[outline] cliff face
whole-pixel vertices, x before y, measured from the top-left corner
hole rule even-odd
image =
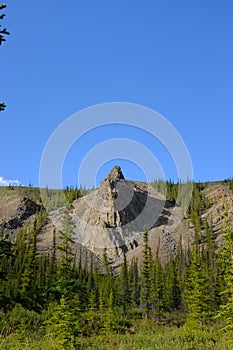
[[[36,212],[40,210],[41,206],[37,203],[29,198],[26,193],[22,191],[18,192],[7,189],[3,192],[2,190],[0,193],[0,236],[8,235],[13,238],[17,235],[18,229],[24,226],[29,219],[34,216]]]
[[[123,175],[120,168],[116,166],[111,171],[107,177],[102,181],[99,188],[88,195],[73,202],[73,208],[72,217],[76,224],[75,236],[77,241],[90,249],[97,254],[102,255],[104,249],[107,249],[107,253],[114,259],[121,255],[123,249],[127,251],[136,247],[140,244],[143,234],[145,228],[149,229],[155,226],[164,206],[164,199],[161,194],[153,190],[151,186],[138,182],[126,180]]]

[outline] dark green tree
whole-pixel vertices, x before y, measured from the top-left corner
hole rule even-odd
[[[14,254],[13,250],[14,244],[9,240],[9,236],[6,236],[0,240],[0,262],[1,260],[0,269],[0,280],[4,279],[4,281],[7,277],[7,268],[6,263],[9,267],[10,262],[11,264],[11,259],[13,258]]]
[[[5,36],[11,34],[5,29],[7,28],[1,28],[2,26],[0,25],[0,44],[1,46],[3,42],[7,40],[6,39]],[[0,111],[4,111],[6,107],[5,103],[1,102],[3,103],[0,103]],[[6,8],[6,4],[0,4],[0,11]],[[4,20],[3,19],[5,16],[5,14],[1,14],[0,16],[0,20]]]
[[[152,266],[151,287],[151,300],[152,308],[155,314],[155,317],[158,322],[160,321],[163,308],[164,300],[164,295],[163,295],[165,291],[163,290],[164,280],[163,272],[162,267],[159,260],[158,250],[157,248],[156,256],[153,262]],[[171,296],[171,293],[169,293],[170,288],[167,288],[166,292]]]
[[[73,235],[75,227],[75,224],[71,216],[70,212],[68,208],[67,207],[64,211],[61,221],[62,223],[62,229],[60,232],[59,239],[59,243],[57,247],[60,253],[60,260],[57,267],[58,280],[63,281],[67,281],[73,279],[74,275],[73,263],[72,265],[74,255],[73,250],[73,243],[74,245]]]
[[[120,293],[121,301],[123,308],[123,315],[126,316],[130,302],[130,289],[129,278],[128,265],[125,251],[123,251],[123,262],[121,267],[120,278]]]
[[[129,275],[130,286],[131,294],[131,302],[133,305],[134,306],[139,306],[140,304],[140,280],[138,266],[137,260],[134,257],[133,259],[130,266]]]
[[[143,262],[141,274],[141,299],[142,305],[145,311],[145,314],[147,318],[150,316],[150,313],[152,305],[151,301],[152,281],[152,267],[153,269],[152,256],[151,249],[149,245],[148,231],[146,230],[144,231],[143,242]]]
[[[233,232],[231,228],[230,219],[230,215],[228,205],[225,205],[224,220],[223,230],[224,239],[224,243],[222,247],[221,252],[219,256],[219,262],[221,269],[222,277],[224,281],[224,288],[221,293],[222,299],[221,297],[221,302],[220,309],[216,317],[222,318],[225,322],[225,328],[233,329]]]
[[[9,240],[8,235],[0,240],[0,308],[7,310],[11,304],[12,303],[12,299],[7,291],[7,287],[11,281],[11,272],[15,255],[14,254],[14,244]]]
[[[192,259],[190,264],[187,268],[186,274],[185,289],[185,300],[188,311],[187,324],[192,327],[196,327],[204,324],[208,321],[212,314],[212,304],[210,292],[210,288],[209,281],[207,277],[207,272],[205,268],[203,268],[203,262],[201,259],[195,246],[194,246],[192,250]]]

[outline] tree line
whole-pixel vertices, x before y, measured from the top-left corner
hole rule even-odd
[[[49,252],[39,254],[37,245],[40,233],[48,219],[45,210],[41,209],[25,227],[21,228],[15,240],[11,241],[6,237],[0,241],[0,306],[2,314],[9,314],[19,307],[46,315],[41,325],[44,332],[57,334],[63,345],[77,342],[80,335],[95,334],[104,329],[123,332],[129,325],[129,320],[140,318],[150,318],[159,323],[171,323],[179,327],[184,324],[196,327],[221,320],[226,328],[233,326],[233,235],[230,222],[231,213],[225,203],[222,230],[224,242],[218,253],[211,223],[200,220],[201,211],[210,205],[202,195],[202,186],[195,184],[193,192],[193,196],[188,213],[189,219],[195,226],[195,241],[184,251],[181,239],[174,256],[167,264],[162,264],[159,258],[159,250],[153,252],[149,244],[149,232],[145,230],[143,238],[143,259],[140,267],[136,258],[128,262],[126,251],[123,251],[123,263],[117,272],[112,268],[105,250],[100,265],[96,264],[94,256],[87,256],[84,248],[74,249],[75,244],[73,234],[75,224],[71,218],[69,204],[64,208],[62,219],[62,230],[53,229],[53,243]],[[72,197],[67,188],[70,198]]]

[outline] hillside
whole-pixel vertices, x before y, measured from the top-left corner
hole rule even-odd
[[[125,179],[119,167],[114,167],[97,189],[84,194],[80,190],[68,188],[64,191],[52,190],[21,187],[0,188],[0,349],[104,349],[111,348],[118,349],[153,348],[170,349],[172,345],[176,349],[230,349],[233,335],[232,301],[233,296],[232,275],[233,228],[232,215],[233,208],[232,181],[193,184],[192,197],[185,215],[181,217],[182,209],[178,184],[156,182],[147,184]],[[162,190],[166,185],[166,193]]]
[[[72,201],[70,212],[71,217],[75,224],[74,234],[75,250],[78,255],[81,246],[86,255],[94,254],[97,260],[101,260],[105,250],[113,266],[120,266],[124,250],[129,261],[136,257],[141,261],[143,236],[144,228],[147,227],[149,234],[149,241],[154,253],[158,251],[160,259],[164,264],[175,254],[180,243],[186,249],[199,235],[205,241],[206,222],[210,227],[211,225],[217,249],[222,242],[221,230],[223,225],[225,205],[227,204],[231,212],[233,208],[233,194],[230,188],[230,181],[215,182],[198,184],[194,185],[193,197],[189,210],[181,221],[177,215],[177,207],[174,203],[174,198],[167,199],[160,193],[153,189],[151,185],[125,179],[121,171],[115,167],[101,184],[99,189],[94,190],[82,197]],[[45,213],[46,218],[41,225],[37,240],[37,246],[38,252],[48,252],[52,249],[54,228],[61,229],[62,208],[53,209],[46,215],[44,204],[41,200],[39,189],[30,187],[1,187],[0,192],[0,233],[1,237],[8,235],[11,239],[15,240],[20,229],[27,226],[34,219],[37,212],[41,211]],[[173,224],[178,219],[178,225]],[[140,216],[140,220],[135,220],[138,216]]]

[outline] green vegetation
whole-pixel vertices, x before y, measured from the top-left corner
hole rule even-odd
[[[66,189],[67,205],[63,212],[61,232],[53,231],[53,244],[49,252],[38,254],[37,245],[40,233],[48,217],[43,207],[20,229],[16,238],[12,243],[7,236],[0,240],[0,349],[9,349],[96,349],[233,349],[233,235],[230,224],[230,209],[225,205],[222,231],[225,242],[217,254],[214,236],[211,224],[201,218],[202,211],[211,205],[203,195],[204,184],[194,184],[193,196],[188,213],[189,224],[195,228],[196,238],[190,245],[188,249],[184,250],[181,243],[177,247],[175,256],[168,262],[162,265],[159,259],[158,251],[153,252],[149,244],[149,233],[145,229],[142,266],[138,266],[138,262],[134,258],[129,264],[125,250],[122,264],[118,272],[112,269],[106,251],[103,255],[102,268],[97,267],[93,258],[85,259],[82,249],[75,251],[73,237],[74,223],[70,215],[71,202],[82,194],[76,189]],[[40,203],[38,189],[20,188]],[[4,195],[13,195],[15,188],[0,189]],[[173,193],[169,200],[175,201],[175,190],[169,182],[169,193]]]

